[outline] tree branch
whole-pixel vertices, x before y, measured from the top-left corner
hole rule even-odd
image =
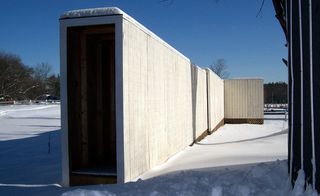
[[[275,16],[278,20],[280,24],[285,35],[287,42],[288,40],[287,34],[288,32],[286,25],[286,15],[285,4],[285,0],[273,0],[273,3],[276,14]]]
[[[261,16],[262,11],[265,1],[266,0],[262,0],[262,2],[259,10],[256,16],[257,18],[260,14]]]

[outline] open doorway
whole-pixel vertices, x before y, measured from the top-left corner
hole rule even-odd
[[[115,115],[115,29],[114,25],[102,25],[100,26],[69,27],[67,31],[67,58],[68,68],[67,72],[68,84],[68,118],[69,136],[70,184],[78,185],[92,183],[116,183],[117,171],[116,164],[116,138]]]

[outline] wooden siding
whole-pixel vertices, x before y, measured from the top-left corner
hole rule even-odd
[[[225,119],[263,119],[263,79],[233,79],[231,80],[224,80],[224,97],[225,105],[224,103],[225,111]]]

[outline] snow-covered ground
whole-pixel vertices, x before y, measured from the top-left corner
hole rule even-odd
[[[57,195],[64,191],[59,191],[56,184],[61,181],[61,166],[60,162],[61,158],[60,145],[60,105],[14,105],[12,106],[0,106],[0,195],[47,195],[52,192],[52,195]],[[53,191],[58,190],[58,192]]]
[[[136,182],[116,185],[107,185],[64,188],[59,185],[61,178],[60,117],[60,107],[56,105],[22,105],[18,106],[0,106],[0,195],[62,195],[66,196],[81,195],[181,195],[211,195],[215,196],[226,195],[300,195],[302,184],[291,191],[288,180],[287,167],[287,122],[280,118],[265,120],[265,125],[226,125],[200,142],[185,149],[171,158],[165,163],[141,175]],[[312,195],[310,191],[303,195]]]
[[[267,120],[263,125],[235,124],[226,124],[214,133],[198,143],[188,147],[183,151],[171,158],[164,164],[152,170],[145,173],[140,177],[143,179],[174,171],[204,168],[213,168],[262,162],[266,162],[278,160],[283,160],[287,159],[287,123],[284,121],[271,121]]]

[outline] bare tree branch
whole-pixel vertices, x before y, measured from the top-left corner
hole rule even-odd
[[[257,17],[262,15],[262,10],[264,6],[265,0],[262,0],[262,2],[258,12],[256,16]]]
[[[220,78],[225,79],[227,79],[229,76],[230,75],[228,71],[227,70],[228,66],[226,65],[226,61],[223,59],[219,59],[208,67],[210,68],[210,69],[217,74]]]

